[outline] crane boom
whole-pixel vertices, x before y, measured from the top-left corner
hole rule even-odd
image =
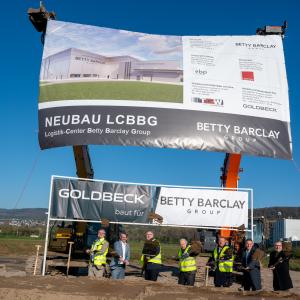
[[[93,179],[94,177],[94,173],[91,162],[88,146],[86,145],[80,145],[78,146],[73,146],[73,151],[76,165],[77,175],[80,178],[84,178]]]
[[[238,180],[240,179],[239,174],[242,170],[240,167],[240,164],[242,156],[241,154],[226,153],[223,165],[222,169],[221,167],[222,175],[220,176],[221,182],[221,186],[227,188],[237,189],[238,187]]]

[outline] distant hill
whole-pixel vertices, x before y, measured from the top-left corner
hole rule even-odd
[[[33,208],[13,209],[1,209],[0,207],[0,219],[10,219],[14,218],[21,219],[28,219],[41,220],[45,220],[46,218],[45,212],[46,213],[48,209],[44,208]]]
[[[300,219],[300,207],[267,207],[265,208],[258,208],[254,209],[254,217],[259,217],[263,216],[267,219],[277,219],[278,217],[278,212],[281,218],[287,218]]]
[[[26,219],[45,220],[46,216],[47,208],[24,208],[22,209],[0,209],[0,219],[10,219],[15,218],[22,219]],[[300,207],[267,207],[265,208],[258,208],[254,209],[254,217],[259,217],[263,216],[267,219],[274,219],[278,218],[278,212],[281,212],[281,217],[286,218],[300,219]]]

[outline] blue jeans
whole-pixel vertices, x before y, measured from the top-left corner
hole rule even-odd
[[[124,279],[125,277],[125,267],[121,266],[116,266],[111,270],[112,274],[112,279]]]

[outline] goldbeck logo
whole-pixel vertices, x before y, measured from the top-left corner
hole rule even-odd
[[[102,192],[94,190],[93,190],[89,193],[84,190],[75,189],[61,188],[58,193],[61,198],[77,200],[78,199],[83,200],[87,200],[100,201],[100,200],[108,202],[134,203],[135,204],[139,203],[140,204],[145,204],[142,198],[146,196],[144,195],[138,195],[129,193],[127,194],[122,193]]]

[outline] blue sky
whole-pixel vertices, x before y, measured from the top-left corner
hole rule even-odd
[[[240,187],[254,188],[254,207],[279,206],[299,206],[300,164],[299,76],[300,60],[299,52],[300,38],[299,1],[288,0],[284,2],[275,0],[271,1],[182,1],[178,4],[174,1],[52,1],[46,1],[47,9],[56,11],[58,20],[154,34],[187,35],[254,35],[256,28],[267,24],[281,25],[285,19],[290,23],[284,43],[289,88],[294,161],[289,161],[259,157],[243,156],[241,167],[245,170],[241,174]],[[76,176],[72,147],[52,149],[43,151],[39,150],[37,131],[38,127],[37,113],[39,72],[42,55],[40,37],[28,20],[26,11],[30,7],[38,7],[39,1],[12,1],[2,2],[1,27],[1,45],[0,49],[1,65],[1,135],[0,176],[1,181],[0,208],[27,207],[47,207],[48,201],[50,178],[51,174],[71,176]],[[134,147],[100,146],[92,146],[90,150],[96,179],[184,185],[219,186],[220,169],[225,154],[183,150]]]

